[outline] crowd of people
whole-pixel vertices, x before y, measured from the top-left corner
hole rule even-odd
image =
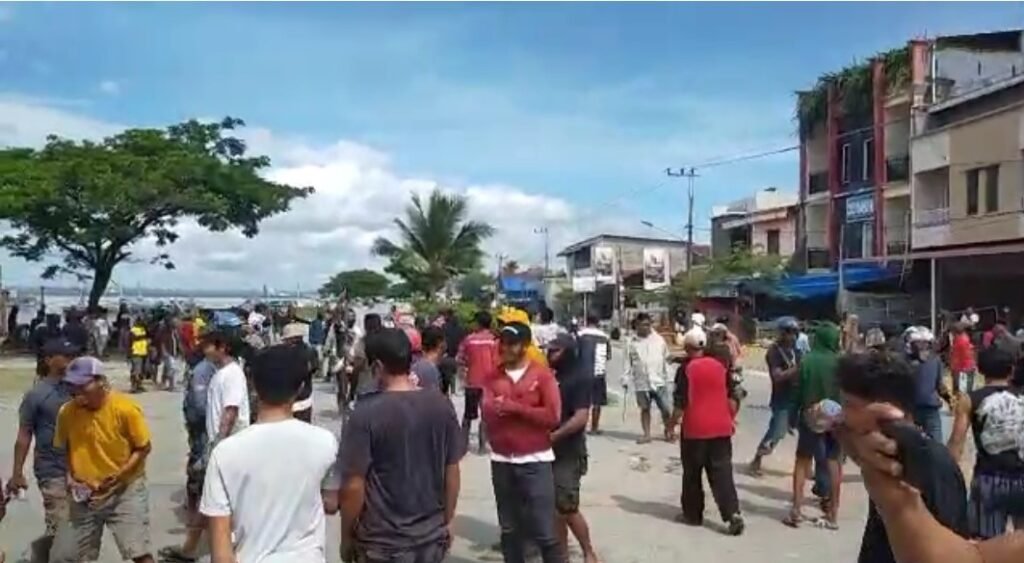
[[[587,563],[600,561],[581,506],[582,482],[588,468],[587,434],[601,435],[601,408],[606,405],[612,340],[592,314],[569,327],[559,327],[548,309],[534,323],[522,309],[479,310],[466,330],[450,309],[431,320],[395,310],[389,315],[366,314],[360,327],[350,310],[340,305],[305,322],[293,315],[278,324],[261,310],[252,309],[236,332],[196,325],[197,316],[168,315],[154,331],[136,318],[125,334],[134,392],[152,367],[151,346],[159,349],[165,389],[181,388],[189,451],[185,474],[188,527],[182,544],[152,549],[145,465],[152,439],[142,408],[134,398],[111,389],[107,364],[65,323],[39,344],[40,377],[22,401],[12,474],[4,487],[6,500],[29,488],[24,469],[34,442],[33,468],[45,511],[43,535],[32,544],[32,561],[95,561],[105,528],[111,531],[123,560],[196,561],[205,535],[213,563],[326,561],[326,515],[340,513],[342,560],[370,563],[443,561],[450,547],[461,482],[460,461],[470,449],[476,421],[476,452],[489,457],[501,555],[506,563],[523,563],[534,554],[546,563],[565,563],[574,537]],[[859,334],[855,322],[802,324],[789,317],[778,322],[778,336],[765,355],[772,386],[770,422],[748,468],[755,477],[781,441],[796,431],[791,510],[784,523],[838,530],[845,455],[860,463],[872,501],[861,547],[861,563],[954,561],[913,535],[925,534],[972,561],[1020,561],[1021,533],[1002,540],[1009,527],[1024,527],[1024,402],[1016,364],[1021,355],[998,329],[974,338],[974,327],[958,321],[938,340],[923,326],[905,330],[897,345]],[[723,321],[709,325],[697,311],[679,331],[677,351],[641,312],[624,344],[622,387],[640,410],[640,445],[652,442],[651,410],[659,409],[664,440],[678,443],[682,468],[679,522],[698,527],[705,522],[705,476],[727,533],[740,536],[745,530],[733,470],[735,422],[744,397],[739,340]],[[321,377],[336,385],[341,436],[313,425],[313,385]],[[968,486],[958,464],[969,432],[976,447],[975,469]],[[802,511],[806,482],[812,476],[822,515],[809,520]],[[955,413],[947,441],[939,413],[945,401]],[[461,422],[451,401],[461,381],[463,405]],[[947,366],[953,377],[949,392],[942,377]],[[976,370],[985,380],[974,388]]]

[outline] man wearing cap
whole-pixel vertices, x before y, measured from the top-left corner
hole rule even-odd
[[[527,348],[533,343],[529,324],[514,322],[505,325],[500,332],[500,366],[496,373],[484,381],[482,411],[492,448],[491,461],[492,478],[501,533],[501,548],[505,563],[523,563],[526,543],[530,540],[537,545],[544,563],[565,563],[566,554],[555,534],[555,488],[552,464],[555,460],[551,437],[561,418],[561,402],[557,382],[548,367],[527,357]]]
[[[566,332],[555,336],[547,345],[549,364],[555,372],[561,400],[561,424],[551,435],[555,457],[553,468],[559,539],[564,552],[568,554],[568,534],[570,530],[579,543],[586,563],[597,563],[599,559],[592,543],[588,523],[579,509],[581,481],[588,471],[588,459],[585,432],[590,415],[593,381],[592,368],[579,353],[583,346],[579,340]]]
[[[122,559],[143,563],[151,563],[148,494],[145,477],[145,461],[151,449],[150,432],[140,406],[126,395],[110,390],[102,362],[93,357],[81,357],[69,363],[64,380],[71,388],[72,399],[62,407],[58,415],[53,445],[66,449],[71,498],[69,524],[60,528],[55,538],[51,561],[62,563],[98,560],[104,528],[109,527],[114,536]]]
[[[916,382],[915,405],[913,416],[914,421],[930,437],[939,442],[943,441],[942,425],[940,412],[943,400],[952,405],[952,397],[943,380],[943,366],[940,358],[933,350],[934,337],[927,327],[911,327],[906,332],[908,362],[916,371]]]
[[[762,475],[762,459],[770,455],[791,429],[791,415],[798,375],[798,367],[802,354],[796,347],[796,341],[799,331],[797,320],[789,316],[778,320],[776,341],[769,347],[765,355],[765,359],[771,382],[771,392],[770,405],[771,415],[766,432],[759,445],[755,456],[749,465],[749,473],[758,477]]]
[[[716,358],[705,354],[706,338],[702,331],[691,330],[684,337],[684,346],[687,356],[686,364],[677,375],[674,393],[674,410],[671,427],[681,421],[680,451],[683,468],[680,521],[688,525],[703,526],[704,501],[703,476],[706,473],[716,503],[730,535],[739,536],[744,530],[732,469],[732,439],[735,429],[734,419],[739,407],[726,366]]]
[[[669,420],[671,415],[666,388],[667,384],[669,350],[662,336],[652,329],[652,319],[645,313],[641,313],[636,316],[636,337],[627,344],[625,371],[622,376],[623,387],[633,386],[641,416],[642,436],[636,443],[643,444],[651,442],[651,411],[652,403],[659,409],[664,426],[664,437],[669,440],[671,434]]]
[[[32,544],[32,561],[48,561],[53,539],[60,525],[66,522],[68,517],[67,482],[67,464],[64,450],[54,447],[54,431],[60,409],[70,398],[70,388],[63,381],[67,366],[77,354],[77,346],[64,339],[54,339],[44,344],[42,349],[43,361],[47,371],[24,396],[19,409],[19,428],[14,448],[14,459],[12,473],[6,488],[8,494],[16,494],[28,487],[24,472],[24,465],[34,438],[36,442],[34,454],[33,469],[43,501],[45,528],[44,535]]]
[[[302,356],[307,366],[308,373],[296,399],[292,406],[295,418],[307,423],[312,421],[313,409],[313,378],[319,366],[319,355],[316,350],[305,342],[307,331],[307,326],[300,323],[290,323],[282,329],[282,341],[281,345],[293,348],[296,352]]]

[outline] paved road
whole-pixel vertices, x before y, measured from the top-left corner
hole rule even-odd
[[[585,479],[582,505],[601,555],[607,563],[666,563],[684,560],[738,560],[739,556],[770,561],[854,561],[866,512],[866,498],[855,467],[848,466],[839,533],[812,529],[791,530],[778,523],[787,510],[790,468],[795,440],[787,439],[773,458],[766,462],[767,476],[759,481],[738,473],[737,480],[742,507],[748,522],[748,531],[742,538],[725,537],[710,524],[717,521],[717,510],[708,496],[707,528],[687,528],[671,521],[677,512],[681,476],[677,446],[664,443],[636,446],[638,423],[635,404],[628,403],[624,421],[621,404],[606,409],[604,436],[589,439],[590,473]],[[153,542],[156,547],[180,541],[185,530],[176,507],[183,501],[183,466],[186,448],[178,393],[152,392],[139,396],[156,439],[147,469],[150,488]],[[463,463],[463,487],[455,528],[457,537],[449,562],[499,561],[489,547],[499,538],[486,458],[470,454]],[[742,467],[752,454],[767,422],[768,381],[758,376],[747,378],[751,395],[741,414],[734,455],[737,467]],[[6,520],[0,526],[0,546],[7,551],[9,560],[16,560],[42,525],[42,513],[37,491],[31,489],[26,502],[11,503]],[[330,429],[338,426],[329,388],[321,387],[315,395],[318,423]],[[16,397],[0,397],[0,427],[12,430],[3,435],[12,440],[16,423]],[[11,447],[0,443],[0,472],[6,480],[10,465]],[[337,561],[338,519],[329,519],[332,560]],[[116,551],[110,535],[105,539],[102,561],[116,561]],[[116,372],[116,385],[126,386],[124,372]],[[618,371],[618,360],[612,365],[613,373]]]

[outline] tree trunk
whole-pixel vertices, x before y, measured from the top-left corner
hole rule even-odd
[[[93,311],[99,304],[100,300],[107,288],[112,277],[113,265],[101,265],[96,268],[94,273],[92,286],[89,294],[88,309]]]

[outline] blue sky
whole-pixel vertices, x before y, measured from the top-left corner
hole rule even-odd
[[[684,212],[681,184],[665,181],[663,168],[794,144],[793,91],[810,86],[817,75],[918,36],[1022,27],[1022,4],[942,3],[728,4],[111,4],[0,4],[0,95],[100,124],[161,125],[188,117],[234,115],[290,141],[318,148],[343,140],[385,154],[387,172],[399,178],[426,178],[452,186],[501,185],[559,200],[590,212],[574,214],[570,222],[587,222],[611,214],[623,225],[644,219],[681,231]],[[706,220],[710,207],[769,185],[796,188],[796,153],[706,170],[698,184],[698,217]],[[565,225],[566,237],[585,232],[579,225]]]

